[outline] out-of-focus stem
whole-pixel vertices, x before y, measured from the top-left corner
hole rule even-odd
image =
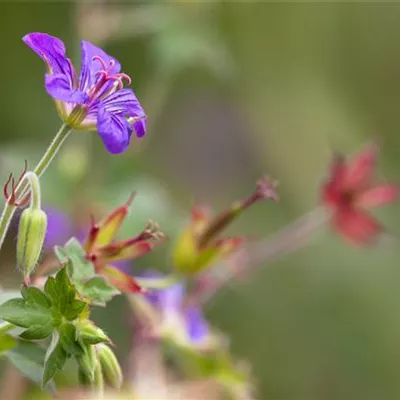
[[[269,237],[263,239],[249,248],[249,267],[263,263],[269,262],[276,258],[299,249],[309,242],[312,236],[328,219],[330,215],[324,207],[319,207],[302,216],[286,227]]]
[[[299,249],[307,244],[317,230],[326,223],[330,216],[329,212],[324,207],[319,207],[302,216],[272,235],[258,241],[247,248],[244,253],[242,258],[238,261],[239,266],[235,267],[225,268],[217,277],[209,271],[200,279],[200,287],[193,297],[193,302],[203,303],[212,298],[214,294],[219,293],[227,287],[227,283],[239,275],[247,277],[253,272],[256,266],[264,266],[268,263],[287,254]],[[202,279],[205,284],[201,284]]]

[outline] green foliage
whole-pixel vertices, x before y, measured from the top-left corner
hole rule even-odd
[[[249,371],[245,368],[239,367],[231,355],[228,349],[224,346],[219,345],[203,351],[199,351],[199,349],[179,345],[172,340],[165,340],[164,347],[166,352],[177,364],[183,371],[190,376],[209,378],[217,380],[229,391],[239,387],[243,387],[247,385],[249,381]]]
[[[48,277],[43,290],[35,287],[23,287],[21,291],[22,298],[13,298],[0,305],[0,318],[19,327],[26,328],[19,337],[26,340],[38,340],[48,338],[51,334],[51,343],[45,354],[31,359],[28,351],[32,352],[32,348],[23,344],[18,347],[16,351],[8,353],[8,358],[26,375],[38,383],[38,370],[41,371],[41,381],[44,386],[63,368],[67,359],[72,356],[76,357],[81,367],[93,364],[88,362],[88,355],[93,353],[93,348],[84,341],[86,337],[83,333],[82,327],[85,323],[79,319],[85,318],[88,311],[88,303],[78,299],[79,295],[69,277],[66,268],[61,268],[55,277]],[[86,325],[91,325],[91,343],[97,343],[109,340],[103,332],[88,321]],[[8,335],[2,335],[0,339],[0,351],[7,351],[15,346],[16,340]],[[94,277],[90,281],[95,294],[97,283],[99,287],[98,293],[105,290],[101,283],[92,282]],[[84,371],[93,379],[94,367],[89,371],[89,366]],[[79,330],[75,327],[75,323],[79,326]]]
[[[64,348],[62,342],[61,342],[59,333],[54,330],[51,343],[46,352],[45,359],[43,376],[42,383],[43,386],[51,379],[53,378],[55,374],[61,370],[64,366],[68,358],[68,354]]]
[[[69,277],[80,296],[90,303],[99,306],[105,306],[107,302],[120,293],[116,288],[108,283],[103,277],[96,274],[92,263],[86,259],[84,250],[78,240],[74,238],[71,238],[64,247],[56,246],[55,252],[60,262],[64,264]]]
[[[16,339],[11,336],[12,335],[6,334],[4,334],[0,336],[0,354],[3,354],[8,351],[15,347],[17,343]]]
[[[6,353],[7,358],[22,374],[34,382],[40,384],[42,380],[44,368],[45,349],[33,343],[22,341],[20,341],[16,346]],[[52,387],[53,385],[51,382],[50,384]]]
[[[44,292],[36,287],[30,287],[21,289],[22,298],[13,298],[0,305],[0,318],[19,327],[28,328],[21,334],[21,338],[28,340],[36,340],[43,339],[49,336],[55,328],[59,327],[64,320],[72,321],[78,317],[86,308],[86,304],[82,301],[76,299],[76,292],[67,275],[65,269],[61,269],[57,274],[55,278],[49,277],[45,285]]]

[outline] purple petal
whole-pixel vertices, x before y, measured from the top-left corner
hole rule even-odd
[[[65,102],[77,103],[82,104],[86,101],[87,97],[83,92],[77,91],[72,88],[68,79],[65,75],[59,74],[52,75],[50,74],[46,74],[45,79],[45,86],[48,93],[51,96],[55,99]]]
[[[47,215],[47,229],[45,238],[44,247],[46,250],[50,250],[56,245],[63,245],[68,239],[74,235],[73,225],[67,215],[58,210],[54,208],[48,207],[44,207],[45,211]]]
[[[102,69],[101,63],[92,58],[96,56],[99,57],[104,61],[107,66],[109,66],[111,61],[115,63],[113,67],[109,69],[109,74],[115,74],[120,72],[121,68],[120,64],[117,60],[110,56],[101,49],[87,41],[81,41],[81,69],[80,76],[79,80],[80,82],[79,86],[81,91],[87,91],[91,87],[92,87],[98,78],[96,77],[96,73]],[[104,89],[107,90],[111,87],[112,83],[111,80]]]
[[[53,75],[60,74],[65,76],[70,88],[72,88],[75,80],[75,72],[70,60],[66,56],[65,46],[61,40],[57,38],[44,33],[30,33],[23,37],[23,41],[37,54],[45,61],[49,69],[49,73]]]
[[[137,137],[143,137],[146,133],[147,118],[141,105],[134,93],[132,89],[121,89],[102,100],[94,103],[90,110],[88,115],[94,115],[98,110],[99,106],[104,106],[105,110],[113,114],[122,115],[129,118],[130,117],[137,118],[133,123],[133,128]]]
[[[188,306],[185,310],[185,319],[187,332],[190,338],[193,343],[198,343],[202,341],[209,333],[209,327],[207,322],[204,317],[202,310],[198,307],[192,306]]]
[[[112,112],[107,111],[103,104],[99,104],[98,112],[97,129],[105,147],[111,154],[117,154],[126,150],[129,145],[131,133],[131,131],[125,117]]]
[[[89,113],[97,112],[98,108],[102,106],[109,112],[115,114],[121,114],[125,116],[132,117],[137,117],[145,115],[143,109],[140,104],[138,99],[134,94],[132,89],[126,89],[128,88],[119,90],[100,101],[94,102],[90,108]]]
[[[147,117],[145,116],[143,117],[141,117],[134,122],[133,124],[133,128],[137,137],[140,138],[144,136],[145,136],[147,128]]]
[[[152,304],[162,312],[171,311],[180,312],[183,300],[185,293],[185,289],[183,284],[177,284],[164,289],[153,289],[145,296],[151,304]],[[154,271],[145,271],[141,276],[145,278],[162,278],[164,275],[158,272]]]
[[[114,266],[125,273],[129,274],[131,273],[131,269],[132,263],[128,260],[119,260],[121,261],[116,261],[111,264]]]
[[[185,288],[183,284],[177,284],[172,286],[165,289],[159,291],[159,306],[164,312],[177,311],[179,312],[185,295]]]

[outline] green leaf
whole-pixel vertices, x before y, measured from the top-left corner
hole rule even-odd
[[[27,340],[38,340],[43,339],[47,337],[52,333],[53,329],[53,321],[51,321],[47,324],[43,325],[33,325],[27,329],[22,333],[20,335],[21,338]]]
[[[65,270],[69,278],[79,295],[89,303],[97,305],[103,306],[116,295],[121,293],[117,289],[106,282],[103,277],[96,275],[93,264],[86,259],[84,250],[78,240],[74,238],[71,238],[64,247],[56,247],[55,251],[59,261],[65,264]],[[48,289],[52,291],[56,289],[52,287]]]
[[[71,321],[75,319],[80,315],[81,315],[88,309],[88,305],[84,302],[76,299],[69,305],[69,307],[64,314],[64,316],[67,320]]]
[[[24,288],[21,290],[22,296],[26,301],[27,302],[31,302],[39,305],[46,308],[50,308],[52,304],[51,300],[49,298],[44,292],[39,289],[35,287],[27,287],[29,288]]]
[[[42,386],[45,386],[48,381],[53,378],[55,374],[61,370],[64,366],[68,357],[66,352],[61,344],[59,335],[56,330],[53,334],[52,341],[46,353],[45,358],[43,376],[42,382]]]
[[[65,351],[69,354],[75,355],[79,355],[83,354],[83,350],[81,346],[77,340],[76,341],[77,336],[77,332],[75,326],[71,324],[65,324],[60,327],[60,342]]]
[[[55,278],[50,276],[50,277],[47,278],[44,288],[45,293],[51,298],[54,299],[58,297],[56,289],[56,283]]]
[[[16,346],[17,342],[15,338],[10,335],[6,334],[4,334],[0,336],[0,354],[1,354],[10,350]]]
[[[29,342],[25,342],[21,341],[12,349],[4,354],[7,358],[23,375],[37,384],[41,384],[44,369],[43,365],[44,365],[45,350],[37,345]]]
[[[33,325],[46,325],[52,322],[52,317],[51,312],[49,309],[35,303],[20,298],[16,298],[7,301],[0,305],[0,318],[15,325],[28,328]]]
[[[81,289],[81,292],[84,297],[91,299],[92,303],[98,305],[105,306],[107,302],[111,300],[115,296],[121,293],[114,287],[108,284],[104,278],[100,276],[96,276],[91,279],[84,284]]]
[[[72,238],[65,244],[64,248],[57,246],[55,250],[56,255],[60,262],[65,263],[69,277],[73,283],[82,282],[80,281],[91,279],[95,274],[94,267],[92,263],[86,259],[85,252],[80,243],[76,238]]]
[[[58,314],[65,317],[68,320],[72,320],[78,317],[86,308],[86,304],[82,301],[76,299],[77,292],[75,288],[71,283],[65,268],[60,269],[55,278],[49,277],[45,285],[45,291],[52,301],[53,307],[53,317],[58,321],[53,324],[58,326],[61,319],[56,318]]]

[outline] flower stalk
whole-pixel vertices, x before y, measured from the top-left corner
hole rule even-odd
[[[48,167],[56,155],[71,131],[71,129],[67,124],[63,124],[44,154],[33,171],[39,178],[42,175]],[[7,199],[0,218],[0,251],[13,216],[17,208],[17,205],[10,202],[8,197]],[[18,199],[22,198],[28,193],[29,182],[22,178],[15,189],[15,194]]]
[[[318,207],[301,216],[297,219],[277,232],[251,245],[243,253],[234,254],[228,262],[230,262],[229,268],[224,268],[223,274],[216,271],[209,271],[201,275],[198,280],[198,287],[191,300],[194,304],[203,304],[210,300],[216,293],[220,293],[228,287],[228,283],[239,276],[248,276],[254,269],[257,265],[264,265],[273,261],[282,256],[298,250],[307,244],[316,232],[329,221],[332,214],[323,207]],[[235,259],[237,255],[239,260]]]

